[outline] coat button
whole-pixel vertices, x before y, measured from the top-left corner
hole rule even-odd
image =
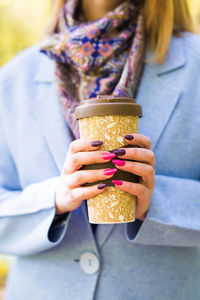
[[[86,252],[82,254],[80,258],[80,266],[84,272],[88,274],[92,274],[96,273],[99,269],[100,263],[99,265],[99,261],[96,255],[90,252]]]

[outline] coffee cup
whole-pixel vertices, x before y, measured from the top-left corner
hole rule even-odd
[[[109,96],[110,95],[98,95],[97,98],[89,98],[91,99],[81,101],[80,105],[76,107],[76,117],[79,121],[80,137],[81,138],[103,141],[103,145],[97,150],[113,152],[115,149],[130,147],[125,141],[124,136],[131,133],[133,134],[138,132],[138,118],[142,116],[142,109],[140,105],[135,103],[134,99],[130,98]],[[138,182],[138,176],[118,169],[118,170],[111,179],[109,179],[94,183],[106,183],[107,185],[105,191],[95,197],[88,199],[87,204],[89,220],[90,223],[97,224],[124,223],[135,221],[135,207],[136,197],[115,187],[111,180],[123,180],[133,182]],[[96,164],[84,166],[83,169],[87,170],[92,169],[100,169],[115,168],[115,165],[110,161],[102,164]],[[86,187],[95,184],[93,183],[86,183]]]

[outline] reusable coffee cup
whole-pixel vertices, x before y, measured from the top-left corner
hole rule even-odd
[[[89,98],[91,99],[81,101],[80,105],[76,107],[76,117],[79,121],[80,134],[80,138],[83,138],[103,141],[103,144],[99,150],[107,151],[111,152],[119,148],[130,147],[126,142],[124,138],[125,134],[138,133],[138,118],[142,116],[142,109],[140,105],[135,103],[134,99],[130,98],[109,96],[110,95],[98,95],[97,98]],[[106,183],[107,185],[105,191],[98,195],[87,200],[88,215],[90,223],[97,224],[124,223],[135,221],[135,207],[136,197],[115,187],[111,180],[123,180],[131,182],[138,182],[138,176],[118,169],[112,178],[93,183],[86,183],[85,186],[89,186],[99,183]],[[104,169],[115,168],[115,165],[111,161],[100,164],[87,165],[82,168],[86,170],[93,169]]]

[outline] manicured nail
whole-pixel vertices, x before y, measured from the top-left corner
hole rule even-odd
[[[112,182],[114,185],[121,186],[122,185],[122,181],[118,180],[112,180]]]
[[[116,155],[112,153],[104,153],[103,152],[102,157],[104,160],[109,160],[115,157]]]
[[[134,138],[134,136],[129,134],[127,135],[125,135],[124,138],[128,140],[133,140]]]
[[[125,165],[125,161],[116,159],[113,159],[112,161],[115,165],[120,166],[124,166]]]
[[[126,151],[123,149],[117,149],[113,151],[114,154],[118,156],[122,156],[126,154]]]
[[[104,174],[110,176],[108,175],[112,175],[117,172],[117,169],[115,168],[111,169],[104,170]]]
[[[90,144],[94,147],[98,147],[102,145],[104,143],[101,141],[94,141]]]
[[[106,186],[106,184],[102,183],[98,185],[98,189],[100,190],[105,188]]]

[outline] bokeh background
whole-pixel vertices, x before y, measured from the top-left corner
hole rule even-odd
[[[40,41],[44,33],[51,11],[53,0],[0,0],[0,66],[8,61],[15,55],[23,49],[28,47]]]
[[[48,22],[49,17],[51,13],[52,5],[54,0],[0,0],[0,66],[1,66],[8,61],[15,55],[23,49],[28,47],[36,43],[41,40]],[[200,0],[188,0],[189,6],[190,6],[196,29],[200,32]]]
[[[7,62],[20,51],[39,42],[43,37],[51,13],[53,2],[54,0],[0,0],[0,67]],[[9,267],[12,257],[5,256],[0,254],[0,300],[3,300],[4,287]],[[188,3],[191,10],[196,31],[200,33],[200,0],[188,0]]]

